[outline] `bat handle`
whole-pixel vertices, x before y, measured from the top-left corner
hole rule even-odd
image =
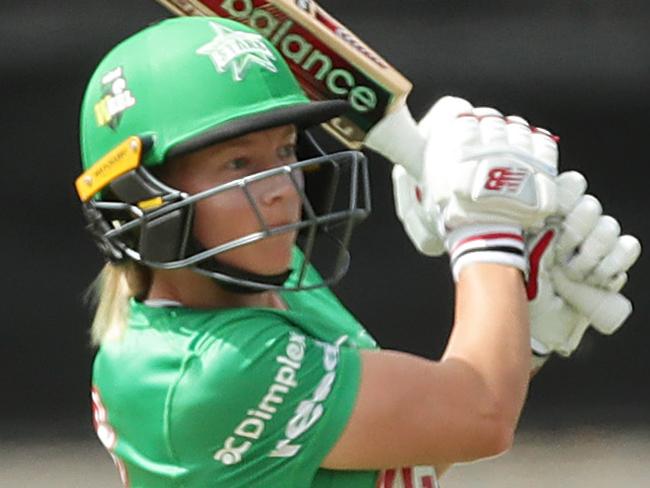
[[[395,164],[403,166],[412,177],[419,181],[421,173],[425,143],[425,139],[419,131],[417,125],[406,104],[388,114],[369,131],[364,141],[365,146],[377,152]]]

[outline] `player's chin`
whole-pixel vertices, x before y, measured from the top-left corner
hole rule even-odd
[[[271,276],[283,273],[287,271],[291,265],[293,248],[295,244],[296,232],[288,232],[265,238],[256,242],[231,251],[226,252],[219,256],[219,260],[228,264],[253,273],[266,276]]]
[[[292,258],[292,253],[296,238],[296,232],[288,232],[263,239],[257,243],[258,247],[256,250],[256,260],[260,269],[259,274],[272,275],[285,272],[290,266]]]

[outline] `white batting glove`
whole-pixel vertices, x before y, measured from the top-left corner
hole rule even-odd
[[[451,97],[445,97],[438,101],[421,122],[430,128],[425,149],[422,179],[424,186],[424,204],[426,208],[440,207],[446,229],[452,230],[468,224],[491,223],[521,226],[525,230],[543,227],[544,219],[557,210],[555,181],[558,156],[556,141],[547,131],[532,129],[524,119],[515,116],[505,117],[495,109],[482,107],[474,108],[467,100]]]
[[[408,236],[416,248],[422,253],[429,256],[439,256],[445,252],[445,238],[446,230],[440,215],[440,207],[431,201],[425,207],[423,199],[423,189],[426,184],[421,181],[422,167],[415,168],[413,162],[405,161],[395,161],[392,172],[394,198],[397,217],[402,223]],[[495,109],[475,109],[465,100],[454,97],[444,97],[438,101],[420,121],[417,125],[417,129],[424,140],[428,140],[437,137],[436,132],[444,129],[446,124],[442,118],[441,111],[452,112],[448,117],[453,117],[453,113],[469,112],[476,110],[492,115],[500,114]],[[527,124],[523,119],[516,117],[509,117],[507,121],[521,123],[524,129],[514,126],[508,131],[508,139],[518,147],[528,151],[532,146],[532,134],[526,130]],[[557,165],[557,148],[554,141],[541,141],[537,138],[538,153],[545,146],[546,157],[551,160],[551,165]],[[411,152],[402,147],[398,153],[407,154],[414,158],[422,158],[423,148],[417,152],[414,148]],[[403,128],[398,125],[390,128],[398,135]],[[405,137],[398,137],[391,144],[400,144]],[[420,179],[413,178],[412,173],[420,174]],[[376,138],[375,145],[383,140],[384,138]],[[406,170],[405,166],[411,167],[411,174]],[[503,128],[497,122],[497,130]]]
[[[534,355],[533,366],[538,368],[552,352],[567,357],[574,353],[590,324],[602,334],[612,334],[622,325],[632,311],[632,304],[619,291],[627,280],[627,271],[639,257],[641,248],[638,239],[628,235],[620,236],[620,225],[611,216],[602,216],[602,208],[597,199],[589,195],[579,195],[572,207],[567,211],[568,198],[560,212],[566,216],[562,220],[529,239],[529,251],[531,270],[528,289],[531,324],[531,343]],[[558,179],[559,186],[566,189],[572,183],[561,175]],[[546,244],[547,250],[542,256],[538,250],[540,245]]]
[[[416,180],[400,165],[394,165],[392,171],[393,190],[396,214],[411,241],[420,253],[429,256],[439,256],[445,253],[444,234],[444,229],[438,227],[442,224],[437,206],[426,210],[422,203],[422,189]]]
[[[475,262],[501,263],[517,267],[526,273],[528,264],[525,255],[523,231],[542,229],[546,217],[556,212],[558,203],[556,183],[558,151],[555,139],[547,131],[531,128],[525,120],[516,116],[505,117],[495,109],[474,107],[465,100],[453,97],[444,97],[438,101],[420,123],[420,130],[427,132],[424,160],[421,176],[422,202],[426,217],[438,216],[437,232],[444,235],[446,249],[450,255],[454,279],[458,278],[461,269],[467,264]]]

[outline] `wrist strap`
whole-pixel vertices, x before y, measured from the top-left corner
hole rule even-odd
[[[457,282],[463,266],[474,263],[492,263],[508,265],[522,270],[527,277],[528,271],[528,261],[526,257],[524,236],[521,228],[516,226],[487,224],[477,224],[457,229],[449,233],[446,240],[446,244],[450,257],[450,262],[454,279]]]

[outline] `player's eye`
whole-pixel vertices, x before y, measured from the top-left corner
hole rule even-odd
[[[226,165],[228,169],[237,171],[246,169],[249,166],[250,162],[247,158],[234,158],[229,161]]]

